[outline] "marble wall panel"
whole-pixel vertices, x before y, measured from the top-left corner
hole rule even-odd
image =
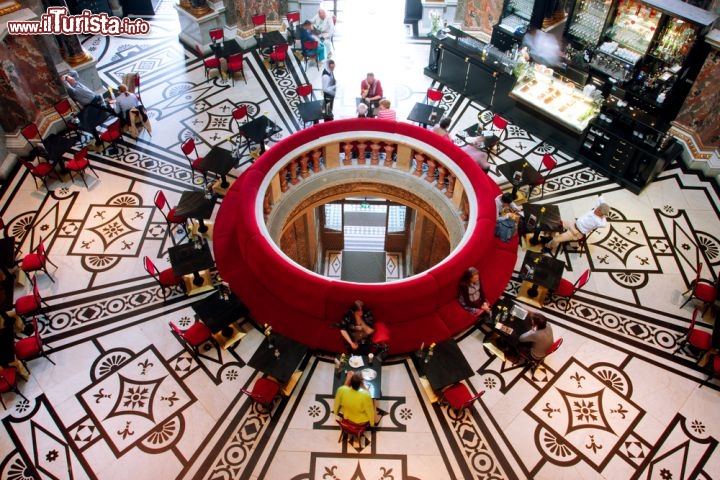
[[[460,23],[463,29],[470,30],[480,30],[488,35],[492,35],[492,28],[498,21],[502,13],[503,0],[459,0],[456,15],[455,22]]]
[[[720,77],[720,51],[714,49],[707,58],[675,122],[696,133],[696,137],[704,148],[720,148],[720,112],[717,107],[720,103],[720,91],[717,87],[717,82]]]

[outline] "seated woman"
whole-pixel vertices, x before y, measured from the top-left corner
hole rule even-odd
[[[373,427],[378,419],[375,405],[370,393],[367,389],[363,388],[363,378],[361,373],[348,372],[345,384],[339,387],[336,393],[334,400],[333,413],[337,416],[341,415],[344,418],[356,424],[368,424]]]
[[[391,102],[386,99],[381,99],[379,102],[379,109],[377,114],[377,118],[379,119],[392,120],[396,120],[396,111],[391,108]]]
[[[372,312],[366,308],[362,301],[356,300],[350,309],[345,315],[341,324],[341,334],[347,343],[353,353],[368,354],[371,346],[371,338],[374,331],[374,320]]]
[[[473,315],[479,317],[484,313],[491,314],[490,304],[486,301],[479,275],[479,271],[474,267],[471,267],[466,270],[461,278],[459,286],[459,301],[460,305]]]
[[[468,144],[460,148],[478,164],[483,171],[488,172],[490,168],[490,164],[488,160],[488,155],[485,148],[484,137],[480,136],[476,137],[466,137],[465,140]]]

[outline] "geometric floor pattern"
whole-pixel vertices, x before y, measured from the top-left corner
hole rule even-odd
[[[598,193],[611,205],[610,226],[592,235],[586,253],[563,252],[567,278],[575,281],[586,268],[593,272],[589,284],[569,302],[552,298],[543,310],[563,344],[534,374],[502,360],[483,348],[484,332],[472,328],[457,339],[475,374],[468,382],[472,391],[486,390],[481,400],[460,414],[427,400],[410,357],[391,358],[383,368],[381,408],[388,412],[363,448],[342,441],[332,414],[332,359],[310,354],[292,395],[276,402],[271,418],[239,392],[261,375],[246,364],[263,337],[247,323],[247,336],[232,349],[207,348],[197,359],[183,350],[168,328],[168,320],[185,327],[193,321],[192,301],[178,290],[170,292],[168,302],[142,269],[141,260],[146,254],[162,268],[168,267],[167,248],[172,244],[162,216],[152,205],[155,192],[162,188],[173,205],[194,180],[179,146],[184,139],[195,136],[201,155],[214,145],[230,141],[236,127],[230,120],[230,107],[242,101],[253,113],[266,112],[284,129],[272,142],[300,129],[294,86],[307,81],[320,87],[320,72],[311,65],[306,72],[292,56],[285,71],[269,71],[256,51],[245,54],[247,83],[205,78],[201,62],[178,42],[178,18],[172,2],[165,0],[151,21],[151,34],[146,37],[82,37],[84,47],[97,57],[101,80],[114,87],[126,72],[142,73],[142,96],[153,122],[153,134],[121,142],[119,156],[90,154],[97,176],[88,175],[88,189],[79,181],[53,180],[49,195],[19,168],[1,187],[0,214],[27,253],[43,240],[57,269],[50,269],[56,283],[40,273],[37,285],[50,306],[40,324],[56,365],[41,359],[29,363],[31,377],[19,385],[27,400],[12,394],[2,395],[9,408],[0,413],[0,479],[348,479],[352,478],[409,479],[661,479],[720,478],[720,417],[717,413],[720,385],[697,386],[706,377],[689,351],[672,354],[690,322],[692,306],[680,307],[697,263],[702,261],[706,278],[714,278],[720,265],[720,198],[715,183],[674,163],[639,196],[628,192],[562,150],[512,125],[503,139],[496,163],[522,158],[537,166],[546,152],[560,161],[540,203],[558,203],[564,218],[572,218],[591,208]],[[402,120],[433,82],[422,75],[429,51],[428,41],[408,38],[401,22],[381,24],[403,9],[373,1],[343,3],[335,44],[339,88],[335,116],[352,117],[359,83],[369,68],[375,71]],[[488,109],[438,84],[444,90],[443,104],[453,119],[453,133],[488,118]],[[513,297],[519,289],[519,265],[504,295]],[[701,329],[713,329],[714,311],[698,321]],[[377,22],[382,39],[366,35],[368,22]],[[489,175],[502,186],[508,186],[493,165]],[[16,288],[16,297],[30,292],[27,284]]]

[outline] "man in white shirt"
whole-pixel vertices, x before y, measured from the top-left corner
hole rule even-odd
[[[336,80],[334,76],[334,72],[335,64],[334,60],[329,60],[326,65],[326,66],[321,75],[323,96],[324,100],[324,115],[326,120],[333,118],[333,105],[337,87]]]
[[[543,253],[548,253],[556,247],[560,243],[579,240],[591,233],[595,229],[607,226],[607,220],[606,216],[610,213],[610,206],[604,200],[602,196],[598,196],[595,206],[591,211],[573,221],[562,220],[563,227],[567,230],[559,234],[549,241],[543,249]]]
[[[321,8],[315,16],[311,20],[313,28],[313,33],[318,36],[321,40],[323,42],[327,58],[331,58],[332,54],[331,45],[331,41],[334,31],[334,23],[331,17],[327,16],[325,10]]]

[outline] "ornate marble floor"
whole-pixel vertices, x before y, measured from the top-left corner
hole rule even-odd
[[[53,181],[49,195],[20,170],[1,187],[0,214],[28,252],[42,238],[58,268],[50,271],[56,283],[39,274],[39,290],[51,307],[42,322],[42,334],[53,350],[54,365],[43,359],[30,362],[31,378],[19,385],[27,401],[10,393],[2,396],[9,408],[0,413],[0,479],[303,479],[397,478],[420,479],[631,479],[720,478],[719,382],[698,389],[705,376],[687,352],[671,355],[688,325],[693,307],[679,308],[699,260],[708,276],[720,265],[720,228],[717,187],[700,175],[674,164],[639,196],[627,192],[567,154],[512,125],[503,141],[497,163],[523,157],[535,166],[546,151],[561,161],[546,189],[543,201],[558,203],[565,218],[588,210],[600,193],[612,207],[610,227],[592,237],[587,254],[564,254],[570,280],[590,267],[592,280],[569,304],[552,300],[543,311],[564,343],[534,375],[500,360],[483,348],[484,333],[473,328],[458,340],[475,373],[468,384],[487,393],[462,415],[428,401],[409,358],[392,358],[383,369],[381,408],[389,412],[364,448],[338,442],[339,431],[331,415],[333,364],[326,357],[309,356],[294,392],[277,403],[272,419],[238,392],[260,376],[246,363],[263,338],[247,324],[248,335],[232,350],[206,349],[196,361],[171,334],[167,322],[191,323],[193,300],[174,290],[167,304],[140,264],[146,254],[166,268],[168,241],[162,216],[153,208],[153,195],[162,188],[174,204],[191,182],[190,169],[179,147],[182,140],[195,135],[202,154],[236,132],[229,110],[241,101],[254,112],[267,112],[284,128],[278,138],[300,128],[293,87],[308,80],[318,89],[320,72],[311,66],[306,74],[293,58],[284,72],[269,72],[255,52],[246,54],[248,84],[206,80],[200,60],[179,44],[177,14],[167,0],[152,21],[152,34],[146,38],[87,37],[83,45],[98,58],[101,78],[115,86],[126,72],[141,72],[143,98],[153,120],[153,135],[122,141],[119,156],[90,155],[98,176],[89,175],[89,190],[79,181]],[[404,26],[389,25],[381,35],[366,35],[369,22],[380,22],[380,1],[352,2],[338,23],[335,56],[340,87],[336,116],[353,115],[356,90],[367,69],[374,70],[403,119],[432,83],[421,74],[429,49],[427,41],[406,39]],[[443,103],[453,117],[453,132],[475,123],[484,108],[445,88]],[[513,297],[519,288],[517,271],[505,294]],[[711,330],[715,318],[708,314],[699,327]],[[490,174],[499,184],[505,182],[493,168]],[[363,18],[351,5],[365,5]],[[30,292],[27,286],[17,288],[16,296]]]

